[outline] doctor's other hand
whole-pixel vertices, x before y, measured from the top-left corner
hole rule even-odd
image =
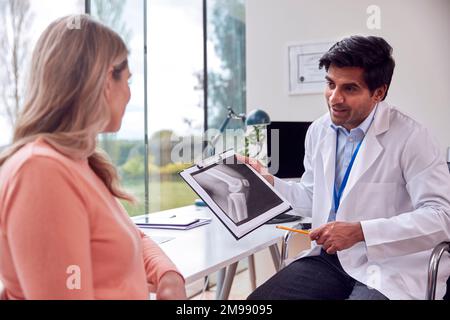
[[[335,254],[336,252],[344,250],[352,247],[357,243],[365,240],[361,225],[359,222],[355,223],[341,222],[333,222],[325,225],[314,230],[310,234],[310,240],[315,241],[318,245],[322,245],[324,250],[329,254]]]
[[[173,271],[169,271],[164,274],[160,279],[156,293],[156,300],[187,300],[186,290],[185,289],[185,281],[181,275]]]
[[[242,156],[237,154],[236,157],[238,161],[248,164],[260,174],[273,186],[274,186],[274,177],[269,173],[268,168],[259,162],[258,160]]]

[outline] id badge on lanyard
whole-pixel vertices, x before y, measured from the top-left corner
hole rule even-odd
[[[359,144],[358,144],[356,149],[352,156],[351,160],[347,169],[340,187],[338,191],[336,188],[336,182],[335,182],[333,187],[334,195],[333,194],[334,200],[334,213],[336,214],[339,208],[342,195],[344,191],[349,178],[349,176],[356,158],[361,146],[363,141],[364,141],[364,137]],[[337,137],[336,150],[338,150],[339,131],[337,131]]]

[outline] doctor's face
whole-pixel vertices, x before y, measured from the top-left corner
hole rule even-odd
[[[369,115],[377,103],[381,101],[386,90],[384,87],[378,89],[372,94],[365,82],[364,77],[364,69],[357,67],[345,67],[341,68],[331,65],[326,76],[327,84],[325,95],[328,105],[332,122],[338,126],[342,126],[348,130],[358,127]]]

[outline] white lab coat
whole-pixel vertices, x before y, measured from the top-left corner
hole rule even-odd
[[[426,294],[428,262],[433,248],[439,243],[450,239],[450,177],[444,156],[438,145],[425,128],[387,103],[383,102],[379,104],[375,119],[366,136],[356,159],[343,195],[337,215],[337,221],[361,222],[366,242],[361,242],[349,249],[337,253],[344,270],[355,279],[378,290],[390,299],[424,299]],[[335,177],[336,133],[330,126],[331,120],[328,113],[313,123],[307,134],[304,165],[305,172],[300,183],[289,183],[276,178],[275,187],[291,204],[299,215],[312,217],[313,229],[326,224],[332,206],[333,188]],[[441,298],[445,295],[445,283],[450,274],[450,258],[446,254],[440,263],[436,297]],[[299,258],[318,254],[321,248],[314,243],[313,248],[302,254]]]

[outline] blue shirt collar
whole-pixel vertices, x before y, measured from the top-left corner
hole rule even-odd
[[[350,133],[354,131],[362,131],[363,135],[367,134],[367,132],[374,118],[376,111],[378,107],[378,103],[369,115],[358,127],[351,130]],[[340,129],[348,135],[349,134],[348,130],[341,126],[337,126],[333,123],[331,123],[331,128],[335,130],[336,131]]]

